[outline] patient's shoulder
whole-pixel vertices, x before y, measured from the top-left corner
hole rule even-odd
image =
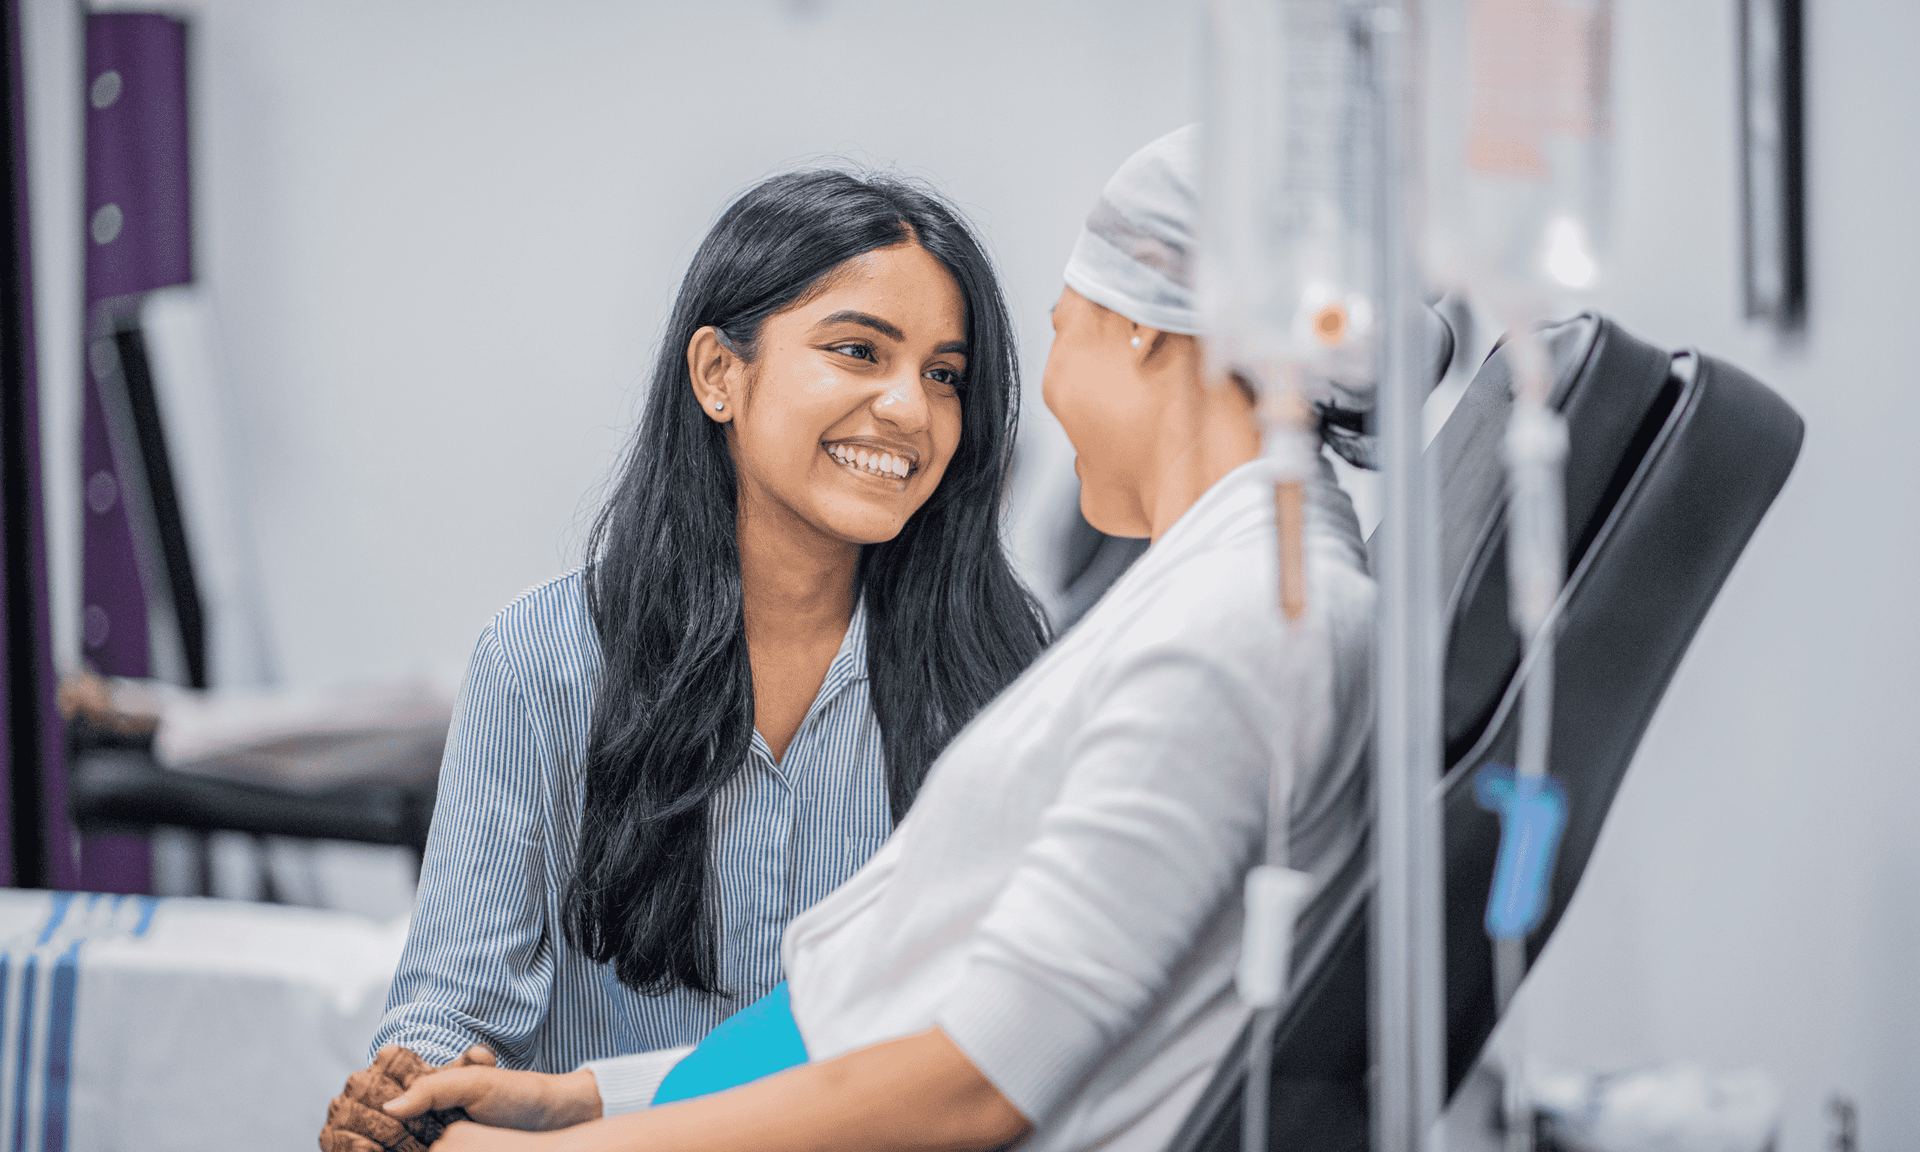
[[[496,658],[507,663],[528,688],[538,688],[544,683],[576,684],[590,680],[599,667],[599,649],[585,601],[583,569],[576,569],[524,591],[496,614],[481,638],[482,655],[490,648]]]
[[[1327,656],[1338,662],[1368,659],[1375,585],[1363,567],[1345,550],[1310,536],[1308,543],[1308,625],[1305,629],[1283,625],[1280,611],[1275,542],[1271,529],[1256,531],[1236,525],[1201,546],[1189,547],[1176,559],[1146,576],[1110,627],[1108,661],[1182,654],[1242,677],[1270,677],[1283,651],[1303,642],[1328,647]]]

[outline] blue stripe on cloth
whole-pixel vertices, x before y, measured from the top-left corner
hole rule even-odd
[[[883,748],[869,693],[865,607],[859,607],[799,730],[777,763],[757,733],[746,758],[707,804],[710,897],[715,911],[718,981],[731,995],[707,996],[680,988],[652,997],[623,986],[610,966],[593,962],[568,940],[561,903],[573,871],[581,824],[585,750],[601,668],[600,650],[577,571],[523,594],[493,619],[477,643],[449,732],[414,915],[372,1048],[398,1043],[439,1064],[480,1042],[494,1048],[502,1067],[566,1073],[591,1060],[696,1044],[712,1028],[783,980],[779,943],[789,920],[856,872],[892,829]]]
[[[76,939],[57,961],[51,983],[41,1152],[65,1152],[71,1077],[71,1056],[76,1010],[79,955],[83,940]]]
[[[30,1085],[33,1079],[30,1059],[32,1043],[35,990],[38,956],[28,955],[23,968],[19,1037],[16,1070],[14,1113],[13,1152],[23,1152],[26,1147],[27,1108]]]
[[[159,898],[144,896],[136,897],[141,910],[139,918],[135,927],[132,932],[132,936],[136,938],[143,937],[150,928],[160,902]]]
[[[63,922],[76,896],[74,892],[55,892],[51,894],[51,911],[47,922],[38,940],[36,945],[46,945]]]
[[[691,1053],[679,1061],[663,1079],[653,1098],[654,1105],[689,1099],[737,1087],[799,1065],[809,1060],[803,1041],[792,1016],[787,983],[783,980],[770,993],[732,1016],[712,1030]]]

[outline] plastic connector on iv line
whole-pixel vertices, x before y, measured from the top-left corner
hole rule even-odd
[[[1246,878],[1244,935],[1236,982],[1242,1001],[1257,1010],[1279,1007],[1286,991],[1295,916],[1312,883],[1309,875],[1276,865],[1261,865],[1251,869]]]

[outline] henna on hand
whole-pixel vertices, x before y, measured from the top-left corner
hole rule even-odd
[[[330,1103],[326,1125],[318,1136],[322,1152],[423,1152],[443,1135],[448,1125],[468,1118],[463,1108],[435,1110],[403,1121],[385,1112],[382,1106],[406,1091],[418,1078],[438,1070],[406,1047],[390,1046],[381,1049],[371,1066],[349,1076],[342,1093]]]

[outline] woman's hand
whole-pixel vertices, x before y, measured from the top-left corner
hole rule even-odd
[[[417,1146],[422,1142],[395,1118],[382,1111],[382,1105],[403,1094],[412,1083],[436,1070],[411,1050],[395,1045],[381,1048],[370,1067],[350,1076],[341,1094],[330,1103],[326,1123],[318,1139],[322,1152],[377,1152],[390,1147]],[[495,1063],[494,1053],[484,1046],[474,1046],[445,1068],[492,1067]]]
[[[549,1131],[599,1118],[603,1107],[594,1075],[585,1069],[560,1075],[497,1069],[497,1067],[472,1065],[461,1067],[450,1066],[412,1081],[405,1093],[384,1103],[383,1111],[397,1120],[406,1120],[430,1112],[463,1107],[469,1117],[485,1125],[529,1131]]]

